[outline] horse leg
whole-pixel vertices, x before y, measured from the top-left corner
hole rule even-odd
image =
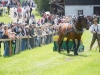
[[[78,40],[77,50],[77,52],[80,45],[80,40]]]
[[[71,39],[67,39],[66,43],[67,49],[67,53],[70,53],[68,46],[69,40]]]
[[[58,45],[58,51],[60,54],[61,49],[60,51],[62,44],[63,40],[61,40],[61,41]]]
[[[62,40],[62,35],[59,35],[58,42],[58,51],[59,53],[62,45],[63,39]]]
[[[76,44],[75,40],[73,40],[74,48],[74,55],[78,55],[77,50]]]

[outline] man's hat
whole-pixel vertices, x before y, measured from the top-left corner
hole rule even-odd
[[[96,18],[92,21],[97,22],[98,20]]]

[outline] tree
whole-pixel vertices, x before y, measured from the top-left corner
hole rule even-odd
[[[52,0],[35,0],[35,2],[37,5],[37,10],[40,11],[48,11],[50,8],[49,2]]]

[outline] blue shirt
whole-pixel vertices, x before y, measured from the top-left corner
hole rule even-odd
[[[1,39],[3,35],[3,31],[1,29],[0,31],[0,39]]]

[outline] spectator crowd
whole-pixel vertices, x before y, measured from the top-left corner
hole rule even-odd
[[[56,14],[52,14],[48,13],[47,12],[43,13],[42,18],[41,18],[37,20],[35,18],[34,14],[32,14],[32,9],[33,11],[31,4],[29,2],[25,2],[27,3],[25,4],[23,10],[21,6],[15,7],[14,8],[14,18],[17,17],[17,21],[13,21],[12,23],[6,24],[5,24],[1,22],[0,25],[0,39],[5,39],[5,41],[0,40],[0,48],[1,48],[1,44],[3,41],[4,45],[4,56],[8,56],[9,55],[9,51],[11,51],[11,54],[16,54],[20,52],[21,51],[23,51],[29,49],[34,49],[32,48],[36,47],[48,44],[52,42],[53,40],[53,35],[59,34],[58,33],[58,27],[63,24],[60,23],[67,23],[74,24],[74,23],[73,19],[77,19],[77,16],[73,15],[72,17],[70,14],[67,16],[60,16]],[[89,22],[91,26],[92,24],[92,20],[95,18],[97,18],[99,23],[99,17],[95,15],[92,16],[94,17],[88,16],[84,16],[88,19],[88,23]],[[0,56],[1,54],[1,49],[0,50]],[[6,39],[10,39],[9,41]],[[11,40],[11,44],[10,41],[10,40]],[[10,8],[9,9],[10,11]]]

